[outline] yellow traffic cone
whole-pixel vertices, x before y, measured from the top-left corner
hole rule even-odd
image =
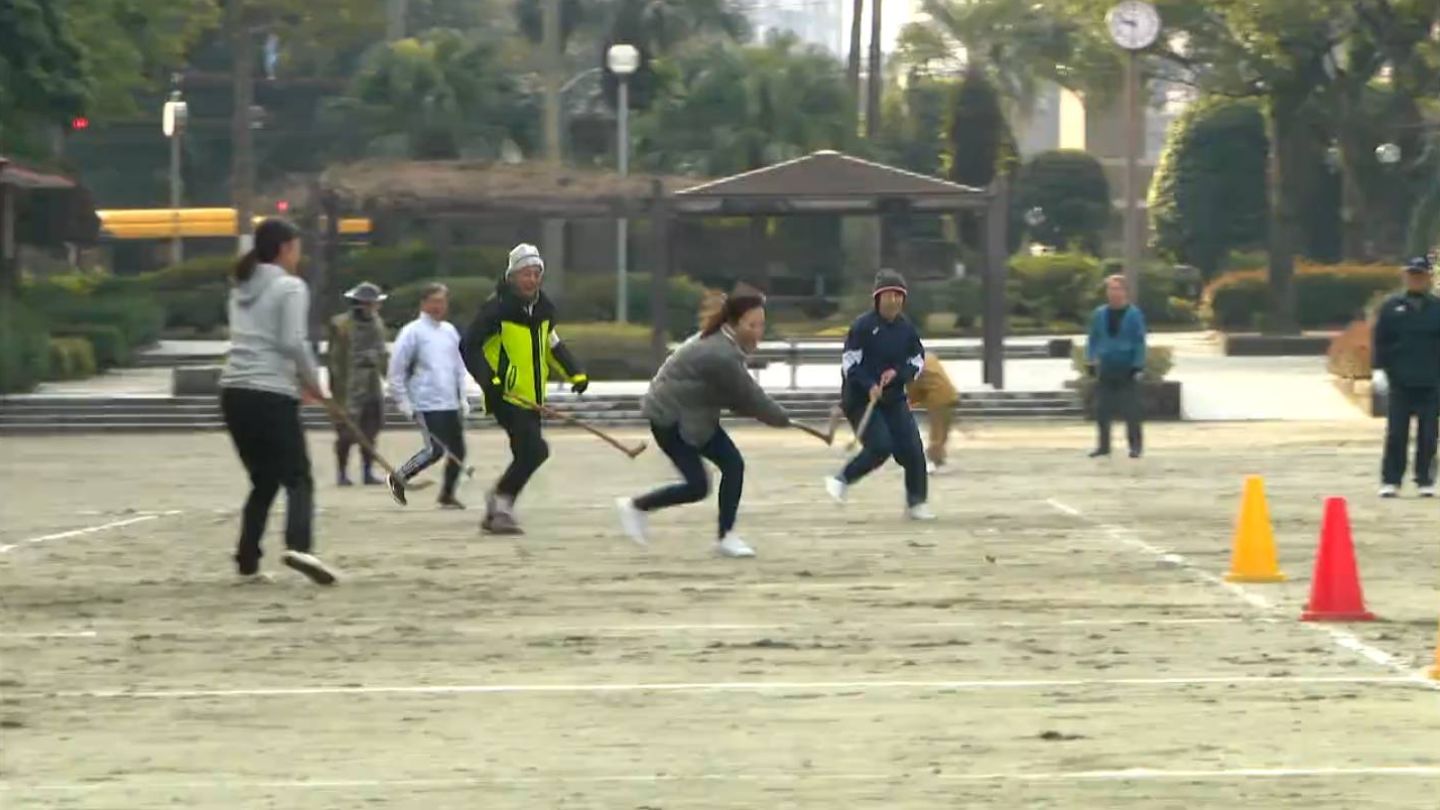
[[[1234,535],[1230,570],[1225,576],[1226,581],[1241,583],[1270,583],[1286,581],[1287,577],[1279,570],[1274,535],[1264,491],[1263,479],[1259,476],[1249,476],[1245,479],[1241,504]]]

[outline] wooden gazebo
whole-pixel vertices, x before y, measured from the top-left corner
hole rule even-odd
[[[0,294],[18,289],[17,245],[22,241],[32,241],[41,244],[53,244],[67,241],[93,242],[98,234],[99,222],[88,192],[74,180],[64,176],[29,167],[0,155]],[[30,228],[22,234],[17,225],[22,201],[29,210]]]
[[[974,212],[985,220],[984,317],[984,380],[998,389],[1003,387],[1003,343],[1005,332],[1005,290],[1007,201],[1003,192],[973,188],[827,150],[782,163],[679,190],[657,210],[675,217],[816,215],[867,216],[905,212],[926,213]],[[656,306],[655,340],[664,335],[664,307]],[[664,297],[664,266],[652,276],[656,295]]]

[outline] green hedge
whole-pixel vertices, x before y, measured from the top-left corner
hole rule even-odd
[[[120,327],[101,324],[62,324],[51,327],[54,335],[64,337],[85,338],[93,347],[93,356],[97,367],[101,370],[127,365],[132,357],[132,347]]]
[[[1298,264],[1294,278],[1299,322],[1304,329],[1345,325],[1362,314],[1376,297],[1400,288],[1400,274],[1394,267],[1379,265],[1332,265]],[[1265,270],[1226,272],[1207,286],[1202,297],[1202,315],[1211,328],[1241,330],[1261,328],[1268,306],[1269,289]]]
[[[1094,258],[1080,253],[1057,253],[1038,256],[1017,256],[1011,259],[1007,290],[1012,316],[1032,318],[1044,323],[1061,322],[1083,324],[1102,297],[1101,283],[1103,274],[1100,262]]]
[[[94,375],[98,371],[93,345],[89,340],[79,337],[52,337],[49,342],[50,368],[49,379],[60,380],[80,379]]]
[[[560,334],[591,377],[597,380],[622,380],[649,379],[658,369],[651,356],[651,336],[649,327],[637,324],[595,323],[565,322],[559,326]]]
[[[43,318],[18,301],[0,296],[0,394],[28,391],[37,383],[48,377],[50,362],[50,334]]]
[[[563,321],[605,322],[614,320],[616,307],[616,281],[613,275],[577,275],[567,276],[565,292],[558,297]],[[695,321],[705,290],[702,285],[685,276],[675,276],[667,278],[667,325],[672,335],[688,334]],[[648,324],[652,317],[651,274],[631,272],[627,276],[627,317],[632,324]]]

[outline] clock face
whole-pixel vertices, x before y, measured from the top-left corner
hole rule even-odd
[[[1150,46],[1157,39],[1160,28],[1160,19],[1154,7],[1144,0],[1124,0],[1111,9],[1107,16],[1107,25],[1113,40],[1122,47],[1131,50],[1139,50]]]

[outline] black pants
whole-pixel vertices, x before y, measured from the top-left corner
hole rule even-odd
[[[513,460],[495,486],[495,493],[516,500],[530,479],[549,457],[549,448],[542,435],[541,413],[502,401],[496,403],[493,410],[497,422],[507,433]]]
[[[1128,446],[1132,452],[1140,452],[1143,448],[1142,410],[1139,385],[1127,369],[1122,373],[1101,373],[1096,386],[1096,405],[1098,434],[1097,451],[1104,453],[1110,452],[1112,424],[1117,414],[1126,421]]]
[[[926,502],[928,495],[928,482],[923,445],[918,428],[908,403],[903,398],[896,401],[878,403],[861,439],[862,449],[844,468],[841,477],[848,484],[856,482],[884,464],[891,456],[904,468],[907,503],[912,506]],[[868,404],[866,400],[846,402],[846,416],[852,426],[857,429]]]
[[[701,458],[710,460],[720,471],[718,537],[723,538],[735,525],[744,482],[744,459],[723,428],[718,427],[712,437],[701,447],[693,447],[682,438],[679,425],[664,427],[651,423],[651,430],[657,444],[670,459],[683,478],[684,482],[657,489],[635,500],[636,508],[644,512],[701,501],[708,496],[710,489],[709,479]]]
[[[262,555],[261,544],[270,508],[281,486],[285,487],[287,499],[285,542],[288,549],[307,553],[312,549],[313,484],[298,400],[284,395],[238,388],[224,388],[221,394],[221,409],[227,428],[249,476],[251,489],[243,510],[241,533],[235,559],[242,574],[255,573]]]
[[[370,399],[360,407],[356,424],[367,441],[374,446],[384,421],[384,403],[378,399]],[[337,426],[337,438],[335,444],[335,449],[340,471],[342,476],[347,468],[351,449],[357,442],[355,436],[348,426],[342,424]],[[363,470],[366,475],[370,473],[374,460],[372,454],[362,446],[361,451]],[[353,410],[349,413],[353,419],[357,415]]]
[[[406,462],[399,471],[406,482],[438,461],[446,458],[446,448],[460,460],[464,459],[466,454],[463,419],[459,410],[421,412],[417,414],[425,446]],[[457,460],[451,459],[446,462],[440,498],[445,499],[452,498],[462,467]]]
[[[1437,447],[1437,423],[1440,419],[1440,387],[1392,386],[1389,393],[1386,437],[1382,465],[1382,481],[1386,484],[1400,486],[1406,470],[1406,455],[1411,417],[1415,418],[1419,425],[1415,451],[1415,480],[1418,485],[1429,486],[1435,484],[1435,462]]]

